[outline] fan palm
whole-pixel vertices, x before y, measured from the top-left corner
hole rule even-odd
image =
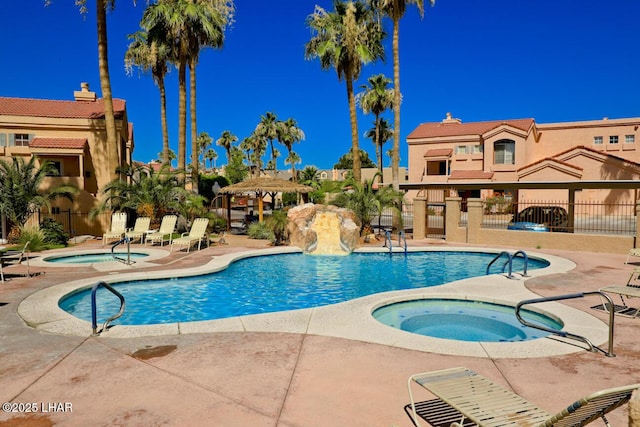
[[[0,159],[0,209],[11,221],[16,226],[22,227],[31,215],[43,206],[50,210],[52,201],[59,198],[64,198],[73,202],[73,196],[79,192],[75,186],[64,184],[43,188],[42,184],[47,176],[55,175],[58,171],[51,163],[44,161],[38,167],[35,156],[30,158],[28,162],[22,157],[16,157],[11,161]]]
[[[373,8],[390,17],[393,23],[392,38],[393,61],[394,77],[394,101],[393,105],[394,113],[394,138],[392,152],[392,183],[395,190],[399,190],[399,156],[400,134],[400,105],[401,101],[400,78],[399,49],[399,24],[400,20],[404,15],[408,4],[416,4],[422,17],[424,13],[424,0],[370,0]],[[431,5],[435,5],[435,0],[429,0]]]
[[[215,171],[215,160],[217,159],[218,155],[216,151],[212,148],[210,148],[205,152],[204,156],[205,160],[209,160],[211,169]]]
[[[231,147],[234,142],[238,141],[238,137],[229,131],[225,129],[222,133],[219,139],[216,140],[216,144],[224,148],[226,152],[227,158],[227,164],[229,164],[231,160]]]
[[[393,129],[391,129],[388,121],[383,118],[375,121],[374,123],[374,127],[368,130],[365,134],[365,136],[371,139],[375,145],[378,164],[378,172],[381,185],[384,182],[383,177],[383,146],[387,141],[393,137]]]
[[[294,182],[297,181],[297,177],[295,168],[295,164],[300,162],[301,160],[299,156],[293,152],[293,143],[299,142],[305,138],[304,132],[297,126],[296,119],[290,118],[285,121],[279,123],[278,133],[280,142],[287,148],[289,154],[286,161],[284,162],[292,165],[292,174]],[[297,158],[293,162],[294,158],[293,153]]]
[[[385,35],[378,21],[374,19],[372,10],[363,2],[359,0],[345,2],[338,0],[333,1],[335,12],[328,12],[320,6],[316,6],[314,13],[308,16],[307,23],[314,34],[310,41],[305,45],[305,52],[307,59],[319,58],[322,69],[335,68],[339,81],[344,79],[346,84],[350,115],[353,161],[353,174],[355,179],[361,181],[361,168],[355,96],[353,86],[354,82],[360,75],[363,64],[383,58],[382,40]]]
[[[261,116],[261,120],[254,130],[255,135],[267,141],[271,151],[271,161],[267,164],[273,165],[274,176],[277,176],[277,165],[276,158],[277,160],[276,150],[273,142],[279,138],[279,123],[275,114],[271,112],[267,112],[265,115]]]

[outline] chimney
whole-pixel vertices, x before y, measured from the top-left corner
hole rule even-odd
[[[89,90],[89,84],[86,82],[82,82],[81,85],[81,90],[79,91],[74,91],[74,97],[76,101],[96,101],[96,93]]]
[[[461,119],[455,118],[453,118],[450,112],[447,112],[446,114],[446,118],[442,120],[442,123],[445,124],[452,123],[459,124],[462,122]]]

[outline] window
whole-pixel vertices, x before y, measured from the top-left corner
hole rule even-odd
[[[471,146],[471,153],[474,154],[478,154],[483,153],[483,146],[482,144],[479,144]]]
[[[459,154],[462,155],[467,154],[467,146],[465,145],[459,145],[455,147],[455,154]]]
[[[29,134],[15,134],[15,146],[28,146],[29,144]]]
[[[501,140],[494,143],[494,164],[515,164],[515,142],[512,140]]]
[[[602,145],[603,143],[603,137],[601,136],[594,136],[593,143],[595,145]]]
[[[634,144],[635,142],[635,135],[626,135],[625,138],[625,143],[628,144]]]
[[[617,135],[613,135],[609,137],[609,144],[618,144],[618,137]]]
[[[50,160],[49,163],[51,167],[51,171],[46,175],[48,176],[62,176],[62,162],[60,161],[54,161]]]
[[[61,213],[60,208],[61,207],[52,207],[51,209],[51,213],[57,215]]]

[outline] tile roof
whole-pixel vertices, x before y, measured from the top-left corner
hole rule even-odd
[[[103,98],[95,101],[75,101],[51,100],[20,98],[0,97],[0,115],[58,118],[70,118],[89,119],[104,118]],[[122,118],[125,110],[125,101],[120,99],[113,99],[114,111],[116,118]]]
[[[421,124],[407,136],[408,139],[437,137],[461,136],[466,135],[482,135],[490,131],[503,125],[510,126],[524,131],[528,131],[534,123],[534,119],[515,119],[513,120],[504,120],[481,122],[457,123],[443,123],[439,122],[425,123]]]
[[[452,170],[449,178],[450,180],[461,179],[491,179],[493,176],[493,172],[488,172],[477,170]]]
[[[29,148],[42,148],[65,149],[83,149],[87,143],[87,138],[73,138],[51,137],[35,137],[29,144]]]
[[[453,151],[453,149],[449,148],[443,148],[439,149],[433,149],[429,150],[425,153],[424,157],[446,157],[451,155]]]

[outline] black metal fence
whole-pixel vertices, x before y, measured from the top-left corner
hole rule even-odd
[[[72,237],[83,235],[102,236],[104,231],[102,224],[110,225],[110,212],[100,213],[91,218],[89,213],[79,212],[73,212],[70,210],[61,210],[53,212],[43,211],[36,212],[29,220],[26,225],[29,226],[35,226],[41,223],[45,218],[49,218],[62,225],[65,231]]]
[[[570,204],[565,201],[524,201],[513,203],[507,200],[499,201],[492,199],[484,199],[483,204],[483,216],[482,227],[487,228],[502,229],[518,227],[524,223],[542,224],[550,231],[592,234],[636,235],[636,202],[607,203],[601,202],[577,202]]]

